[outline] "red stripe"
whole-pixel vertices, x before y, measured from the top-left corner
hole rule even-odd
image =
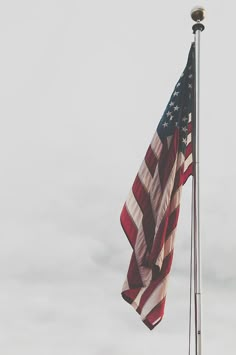
[[[173,230],[176,228],[178,220],[180,207],[179,204],[174,211],[173,211],[169,217],[169,221],[168,226],[166,233],[166,240],[167,240]]]
[[[131,258],[129,267],[127,277],[129,285],[130,288],[134,288],[143,287],[143,285],[142,280],[140,275],[138,266],[137,262],[134,251]]]
[[[143,307],[148,300],[152,293],[165,277],[169,274],[172,263],[173,257],[173,251],[172,249],[171,253],[166,256],[163,262],[162,268],[160,272],[155,275],[154,276],[153,274],[154,278],[143,294],[140,300],[139,309],[140,313],[142,311]]]
[[[171,202],[173,197],[178,189],[181,185],[182,184],[182,180],[183,164],[178,170],[175,176],[174,184],[172,192],[172,196],[167,209],[163,217],[157,232],[152,248],[150,256],[148,258],[147,264],[150,267],[154,265],[156,261],[157,257],[161,251],[166,239],[167,239],[170,234],[177,224],[179,213],[179,208],[175,209],[171,215],[170,217],[169,215]]]
[[[138,289],[130,289],[126,290],[121,293],[122,297],[129,303],[131,304],[135,299],[140,291],[141,288],[136,288]]]
[[[179,129],[176,129],[171,141],[171,143],[169,149],[168,148],[167,139],[165,140],[163,144],[163,148],[160,157],[160,161],[159,166],[158,166],[160,179],[162,190],[164,190],[175,161],[178,149],[179,133]]]
[[[192,142],[191,142],[187,145],[185,153],[185,159],[189,158],[188,157],[192,152]]]
[[[172,198],[175,194],[178,189],[182,184],[182,179],[184,164],[182,164],[177,171],[175,175],[174,184],[171,196],[171,200]]]
[[[137,236],[138,231],[137,227],[134,222],[127,210],[126,205],[127,204],[125,204],[122,210],[120,218],[120,221],[124,231],[133,249],[134,249],[135,244]]]
[[[170,208],[168,208],[163,218],[157,233],[153,246],[152,251],[148,260],[148,264],[150,268],[152,266],[155,264],[157,257],[160,253],[162,249],[164,244],[169,237],[172,231],[176,228],[178,220],[179,214],[180,206],[178,205],[173,212],[169,215]]]
[[[192,133],[192,122],[189,122],[188,125],[188,134],[191,133]]]
[[[191,163],[188,167],[186,171],[184,172],[182,180],[183,182],[182,181],[183,186],[185,184],[187,180],[190,175],[193,175],[193,163]]]
[[[158,256],[162,249],[163,245],[165,241],[166,232],[168,227],[169,213],[170,207],[168,207],[158,229],[157,234],[155,237],[155,238],[151,252],[149,259],[149,267],[151,267],[155,264],[157,256]]]
[[[135,180],[133,184],[132,190],[137,202],[139,205],[142,212],[144,212],[148,206],[148,202],[149,196],[147,191],[143,185],[138,175],[137,175]]]
[[[145,157],[145,161],[149,171],[153,178],[157,164],[157,159],[151,147],[151,144],[148,149]]]
[[[142,184],[142,183],[138,175],[137,176],[134,182],[132,190],[138,204],[143,213],[142,224],[146,242],[148,250],[150,250],[152,246],[155,230],[155,223],[153,215],[152,206],[149,193],[146,190]]]
[[[158,325],[162,319],[163,318],[165,305],[166,297],[159,303],[159,304],[155,306],[143,321],[148,327],[151,331],[156,325]],[[156,320],[159,319],[159,320],[157,323]],[[152,324],[155,323],[155,325]]]

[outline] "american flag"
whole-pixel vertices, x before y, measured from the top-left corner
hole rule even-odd
[[[194,94],[194,44],[192,44],[189,54],[187,64],[174,90],[152,140],[121,213],[121,224],[127,236],[133,251],[127,275],[122,292],[122,296],[140,315],[143,322],[152,330],[161,320],[164,313],[167,285],[173,257],[174,242],[179,212],[182,186],[191,174],[193,169],[192,146],[192,121]]]

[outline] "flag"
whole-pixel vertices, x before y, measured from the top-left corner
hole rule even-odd
[[[127,275],[122,292],[122,296],[140,315],[143,322],[147,325],[149,329],[153,329],[163,318],[166,296],[167,285],[173,257],[174,242],[179,212],[182,187],[193,171],[192,144],[192,122],[194,95],[194,44],[192,44],[189,54],[187,64],[179,80],[176,85],[163,115],[157,128],[121,213],[121,224],[133,250]]]

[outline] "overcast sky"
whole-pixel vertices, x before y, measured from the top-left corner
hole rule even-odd
[[[190,213],[191,180],[184,188],[172,271],[168,291],[165,318],[151,333],[144,325],[137,314],[120,296],[131,253],[130,246],[119,224],[120,212],[155,129],[186,62],[192,37],[190,10],[196,5],[195,1],[67,0],[15,1],[2,1],[0,15],[0,92],[1,98],[0,177],[0,343],[1,353],[5,355],[145,355],[147,351],[169,355],[175,350],[187,355],[188,321]],[[235,355],[236,306],[235,255],[236,242],[235,211],[236,148],[235,133],[235,3],[231,1],[201,1],[207,10],[206,29],[202,34],[201,79],[201,223],[203,257],[203,314],[204,354]]]

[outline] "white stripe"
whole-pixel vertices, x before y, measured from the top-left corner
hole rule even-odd
[[[193,157],[191,153],[185,161],[184,166],[184,173],[186,171],[189,166],[193,161]]]
[[[158,210],[159,204],[159,200],[162,194],[161,184],[160,179],[159,172],[159,168],[157,167],[155,171],[155,173],[153,179],[155,182],[152,186],[150,190],[150,199],[153,211],[154,211],[154,216],[156,215]]]
[[[169,150],[172,140],[173,136],[168,136],[167,139],[167,144]]]
[[[160,270],[161,268],[163,263],[164,257],[164,244],[163,246],[160,253],[159,254],[155,262],[155,265],[159,267]]]
[[[138,175],[142,183],[142,184],[148,192],[149,192],[152,182],[153,178],[147,166],[145,161],[144,160],[139,170]]]
[[[161,319],[161,318],[160,316],[157,320],[152,323],[153,326],[158,323]]]
[[[152,270],[149,268],[143,266],[143,262],[147,247],[146,241],[143,229],[142,224],[141,224],[139,229],[138,232],[134,249],[136,259],[141,279],[144,286],[148,286],[150,282],[152,277]]]
[[[166,242],[164,245],[164,258],[172,252],[174,248],[174,244],[176,232],[176,228],[174,228],[174,229],[171,233]]]
[[[174,182],[176,171],[177,159],[176,159],[171,172],[167,181],[165,190],[162,192],[160,185],[161,185],[159,181],[159,173],[158,175],[158,179],[157,183],[158,185],[157,187],[155,183],[154,189],[151,190],[151,201],[153,208],[154,212],[155,210],[154,216],[156,216],[156,224],[153,245],[158,231],[164,215],[169,205],[172,191],[173,189]],[[164,255],[163,251],[161,251],[156,260],[156,265],[161,269],[164,257]]]
[[[189,133],[187,137],[187,145],[191,142],[192,138],[192,133]]]
[[[164,244],[160,253],[158,256],[157,261],[156,259],[155,265],[159,266],[159,259],[163,258],[162,259],[162,263],[164,259],[164,258],[171,253],[174,248],[174,243],[176,231],[176,228],[174,228],[174,229],[169,236],[167,240]]]
[[[159,175],[159,171],[160,170],[156,169],[156,174],[154,177],[155,181],[155,185],[157,181],[158,186],[154,186],[154,187],[150,192],[151,197],[154,196],[151,200],[153,206],[154,212],[158,209],[163,211],[163,215],[159,215],[160,217],[160,222],[161,222],[163,216],[169,204],[171,195],[173,189],[176,173],[184,161],[184,157],[183,153],[179,153],[176,159],[168,179],[164,192],[162,193],[160,180]],[[159,204],[159,197],[162,196],[162,204],[165,204],[165,209],[163,210],[163,208],[161,204]],[[159,225],[155,228],[159,228],[160,223],[159,222]],[[156,189],[158,188],[158,194],[156,190]]]
[[[126,207],[128,212],[132,218],[137,228],[139,228],[142,221],[143,214],[133,194],[132,190],[131,190],[127,199],[126,203]]]
[[[145,287],[141,288],[141,289],[135,299],[132,303],[133,308],[136,310],[138,308],[140,301],[141,298],[143,294],[146,290],[148,288]]]
[[[164,191],[162,201],[158,202],[159,206],[156,224],[155,232],[155,236],[156,236],[162,220],[167,208],[169,208],[168,207],[170,203],[170,211],[173,212],[173,211],[179,204],[180,199],[181,195],[182,187],[178,188],[175,194],[173,199],[170,201],[176,174],[176,170],[178,170],[183,163],[184,159],[184,155],[181,153],[179,153],[175,162],[168,180],[166,184],[166,187]],[[156,260],[155,264],[161,269],[162,265],[164,258],[164,250],[162,247],[162,249]],[[154,203],[154,200],[151,201]],[[176,167],[177,164],[177,169]]]
[[[123,285],[122,292],[123,292],[130,289],[127,278],[126,279]]]
[[[181,167],[185,160],[185,157],[183,153],[181,151],[179,154],[178,152],[177,163],[177,167],[176,171],[179,171],[177,170]]]
[[[161,151],[163,145],[162,142],[159,137],[157,133],[157,131],[155,131],[155,133],[151,142],[151,147],[157,159],[159,159]]]
[[[179,205],[181,196],[182,188],[182,184],[176,191],[172,199],[170,209],[170,213],[172,213],[176,208]]]
[[[167,284],[168,278],[168,274],[156,288],[152,293],[148,299],[143,307],[141,314],[142,321],[143,320],[144,320],[154,307],[160,303],[166,295]]]
[[[164,191],[160,191],[160,196],[158,196],[154,197],[152,201],[153,209],[154,211],[158,211],[156,223],[155,235],[156,235],[162,220],[167,208],[169,205],[171,195],[173,188],[176,171],[177,159],[176,159],[174,164],[173,166],[167,182],[166,181],[165,189]],[[155,196],[154,193],[153,196]]]

